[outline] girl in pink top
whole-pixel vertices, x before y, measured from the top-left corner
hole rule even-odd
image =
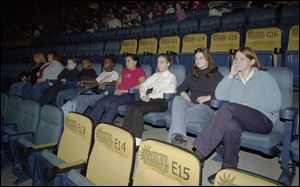
[[[116,115],[118,106],[130,103],[134,101],[134,95],[128,93],[128,90],[132,88],[138,88],[141,83],[145,81],[146,75],[144,71],[140,66],[138,56],[133,54],[128,54],[126,57],[126,67],[122,71],[119,79],[116,84],[116,88],[114,94],[108,95],[98,100],[95,104],[92,109],[88,114],[92,119],[95,127],[100,123],[98,122],[108,123],[112,124],[114,119]]]

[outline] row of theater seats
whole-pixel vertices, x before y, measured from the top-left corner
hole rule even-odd
[[[219,32],[213,33],[209,41],[207,34],[201,33],[186,35],[182,38],[178,36],[163,37],[159,39],[155,38],[131,39],[121,41],[115,40],[105,42],[99,42],[66,44],[50,46],[40,46],[32,48],[32,52],[36,52],[41,51],[45,53],[52,49],[58,52],[64,56],[61,62],[65,63],[68,56],[76,56],[81,59],[85,56],[92,56],[94,63],[102,63],[105,54],[111,54],[115,56],[118,63],[123,63],[124,59],[123,54],[126,53],[138,54],[144,63],[148,63],[155,69],[156,67],[155,54],[160,53],[172,52],[178,54],[174,55],[174,63],[183,64],[186,68],[187,72],[191,72],[192,67],[193,53],[195,49],[200,47],[209,48],[215,63],[220,66],[226,66],[230,67],[232,60],[232,53],[228,52],[231,50],[232,52],[242,46],[240,33],[235,30],[230,32]],[[255,50],[262,65],[269,67],[274,66],[285,66],[292,70],[294,77],[294,87],[299,89],[299,25],[293,25],[289,31],[288,44],[287,48],[283,48],[282,43],[282,30],[277,27],[261,28],[251,29],[247,31],[245,39],[245,45]],[[6,49],[3,53],[3,62],[11,63],[24,61],[26,58],[18,58],[20,52]],[[18,69],[19,66],[3,64],[3,76],[10,75],[11,69]],[[27,55],[32,54],[28,50]],[[207,45],[210,40],[210,46]],[[28,56],[27,58],[33,58]]]
[[[193,185],[198,186],[202,184],[202,166],[195,154],[191,152],[170,144],[153,139],[149,139],[141,143],[138,152],[138,157],[136,162],[135,155],[135,139],[132,134],[121,128],[113,125],[103,124],[99,124],[95,130],[92,129],[92,121],[86,116],[72,112],[68,114],[62,123],[62,111],[55,107],[48,105],[44,105],[40,110],[38,102],[28,100],[24,100],[22,104],[23,112],[16,110],[16,114],[24,112],[25,105],[29,107],[29,113],[33,113],[34,118],[25,122],[35,122],[37,128],[23,130],[27,124],[19,123],[16,129],[12,129],[11,125],[1,125],[2,144],[6,143],[10,157],[14,164],[13,171],[19,177],[20,170],[24,171],[22,178],[19,178],[18,183],[22,182],[31,177],[34,185],[75,185],[79,186],[84,185]],[[219,171],[215,181],[215,185],[282,185],[276,181],[248,172],[236,169],[225,169]],[[14,96],[9,96],[7,105],[22,102],[21,98]],[[0,95],[5,98],[5,94]],[[58,152],[53,154],[53,150]],[[20,167],[16,167],[19,163]]]
[[[197,11],[186,11],[186,19],[181,23],[176,22],[176,14],[169,14],[156,17],[153,24],[145,24],[131,28],[121,28],[99,31],[92,34],[88,33],[78,33],[70,35],[57,37],[42,38],[32,42],[34,45],[55,44],[72,42],[78,42],[99,41],[108,40],[111,38],[119,39],[134,38],[157,37],[171,35],[180,35],[182,36],[191,33],[203,32],[207,33],[219,31],[224,31],[237,30],[242,31],[245,29],[260,27],[278,26],[284,29],[295,24],[299,24],[299,6],[284,6],[279,16],[274,8],[266,9],[248,9],[247,11],[225,14],[221,17],[217,16],[208,16],[209,9],[207,8]]]

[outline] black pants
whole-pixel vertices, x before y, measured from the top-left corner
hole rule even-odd
[[[54,99],[56,99],[56,96],[58,92],[64,90],[64,89],[68,89],[68,86],[66,85],[61,84],[57,84],[52,86],[51,86],[44,90],[40,98],[40,103],[43,105],[48,104]]]
[[[249,107],[238,104],[232,103],[224,103],[207,126],[198,135],[194,143],[194,147],[201,152],[204,157],[208,156],[216,147],[223,139],[224,147],[224,158],[222,168],[237,168],[238,162],[238,155],[241,142],[241,135],[243,131],[246,131],[255,133],[268,134],[272,130],[273,124],[269,118],[259,111]]]
[[[123,128],[127,130],[132,133],[135,137],[140,138],[142,137],[144,122],[144,115],[150,112],[163,112],[167,111],[168,107],[168,103],[166,100],[162,99],[150,99],[150,101],[149,102],[145,102],[141,100],[137,101],[128,105],[127,106],[126,116],[123,122]]]

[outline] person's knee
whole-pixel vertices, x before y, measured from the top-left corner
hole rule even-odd
[[[229,135],[237,134],[241,134],[241,130],[239,122],[234,119],[232,119],[226,126],[225,134],[231,134]]]

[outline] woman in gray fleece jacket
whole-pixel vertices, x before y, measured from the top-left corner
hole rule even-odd
[[[281,93],[277,84],[273,77],[267,72],[263,70],[254,51],[250,47],[245,47],[239,49],[236,53],[234,59],[229,75],[224,77],[222,81],[217,86],[215,94],[217,99],[222,100],[229,101],[220,107],[213,118],[203,131],[199,133],[193,145],[196,149],[196,153],[202,161],[211,153],[222,140],[224,144],[224,158],[222,168],[236,168],[238,163],[238,154],[241,142],[241,133],[245,131],[264,134],[268,134],[278,119],[281,105]]]

